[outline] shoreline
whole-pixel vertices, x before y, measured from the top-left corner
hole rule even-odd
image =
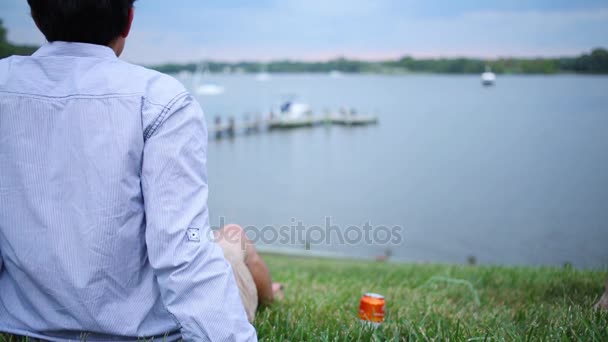
[[[271,246],[256,246],[256,248],[261,254],[276,257],[298,258],[331,262],[363,262],[367,264],[389,265],[400,266],[426,266],[464,267],[479,268],[501,268],[507,270],[543,270],[566,271],[570,270],[578,272],[582,272],[603,273],[608,272],[608,265],[592,268],[576,267],[569,264],[565,264],[561,266],[548,264],[544,265],[508,264],[477,263],[473,264],[427,260],[417,260],[391,257],[386,259],[380,260],[373,257],[349,255],[342,253],[326,251],[299,249]]]

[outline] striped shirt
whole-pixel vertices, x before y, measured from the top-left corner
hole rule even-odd
[[[256,340],[255,330],[248,322],[232,272],[219,247],[209,239],[206,164],[207,135],[203,114],[199,105],[180,83],[168,76],[121,61],[110,48],[91,44],[57,42],[44,45],[31,57],[10,57],[0,61],[0,331],[53,341],[80,340],[83,336],[88,341],[134,341],[142,337],[158,340],[215,341]]]

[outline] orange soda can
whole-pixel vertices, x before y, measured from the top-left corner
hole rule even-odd
[[[370,323],[375,326],[377,326],[384,321],[385,301],[384,297],[381,295],[373,293],[366,293],[361,299],[359,309],[359,316],[362,322],[366,323]]]

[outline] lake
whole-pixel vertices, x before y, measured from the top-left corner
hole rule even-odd
[[[199,97],[210,127],[215,116],[242,118],[243,113],[266,112],[288,94],[295,94],[317,112],[347,106],[378,114],[379,125],[362,127],[325,126],[286,131],[265,132],[218,141],[210,139],[208,157],[210,218],[212,226],[230,222],[256,227],[257,245],[373,259],[389,252],[398,261],[464,263],[473,256],[481,264],[534,265],[563,265],[567,263],[584,268],[600,268],[608,266],[608,77],[564,75],[556,76],[499,76],[496,87],[483,88],[477,76],[410,75],[401,76],[349,75],[336,79],[325,75],[273,75],[269,82],[258,82],[254,75],[209,75],[206,79],[226,87],[223,95]],[[326,237],[348,232],[350,238],[322,240],[327,219],[334,228]],[[297,223],[302,222],[309,242],[293,237]],[[372,227],[373,242],[361,237],[366,222]]]

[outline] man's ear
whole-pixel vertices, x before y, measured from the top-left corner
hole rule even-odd
[[[121,35],[122,38],[127,38],[130,32],[132,24],[134,17],[134,7],[131,7],[129,10],[128,17],[128,21],[127,25]]]

